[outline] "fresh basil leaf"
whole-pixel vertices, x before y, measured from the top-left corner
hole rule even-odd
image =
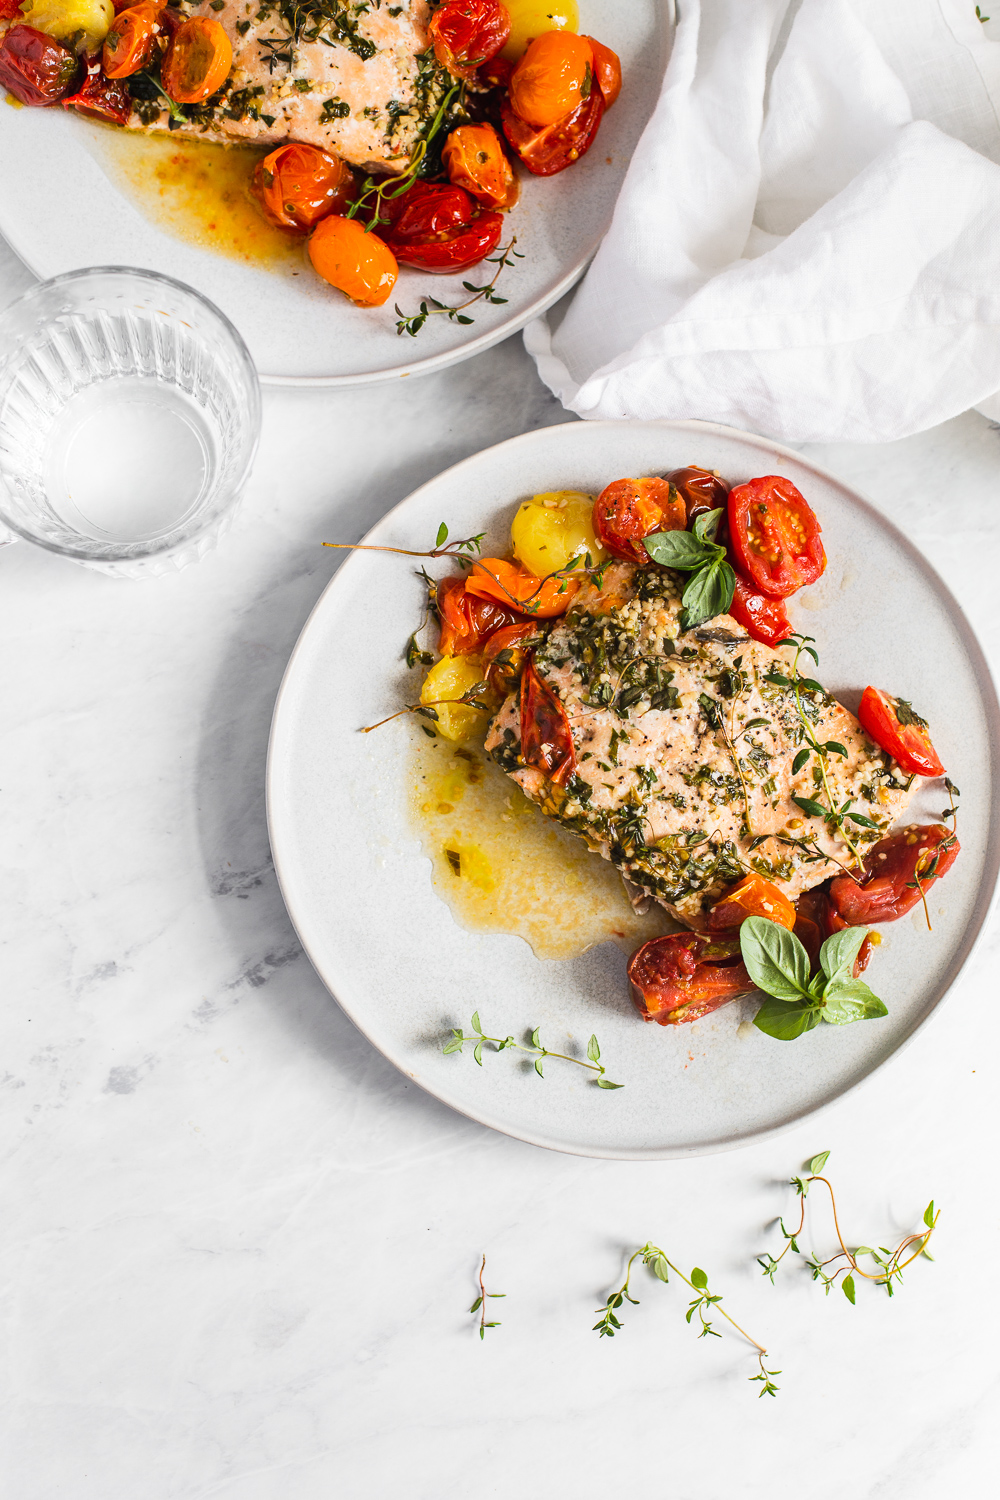
[[[797,806],[811,817],[820,817],[827,820],[831,815],[829,810],[813,799],[805,798],[793,795],[792,800]]]
[[[655,563],[682,571],[694,571],[713,561],[722,550],[709,543],[704,543],[690,532],[682,530],[655,532],[643,538],[645,549]]]
[[[755,985],[766,994],[783,1001],[798,1001],[808,997],[810,964],[805,948],[794,934],[781,925],[760,916],[752,916],[745,920],[740,929],[740,942],[743,961]]]
[[[692,528],[695,536],[700,540],[710,543],[714,543],[723,512],[721,507],[704,513],[697,517]]]
[[[849,1024],[856,1021],[880,1018],[888,1014],[886,1006],[863,981],[850,979],[836,982],[828,986],[822,1017],[824,1021],[837,1025]]]
[[[821,968],[831,983],[851,977],[854,964],[867,933],[864,927],[848,927],[827,938],[820,949],[819,960]]]
[[[707,620],[727,612],[732,602],[735,586],[735,573],[722,556],[693,575],[682,596],[683,610],[681,620],[682,628],[689,631]]]
[[[802,1003],[791,1003],[766,996],[754,1019],[754,1026],[772,1038],[785,1041],[794,1040],[817,1025],[820,1019],[820,1008]]]

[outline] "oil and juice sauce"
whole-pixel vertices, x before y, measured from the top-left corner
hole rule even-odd
[[[582,841],[542,814],[507,775],[486,758],[481,742],[451,743],[438,736],[428,737],[414,724],[410,773],[412,818],[423,848],[433,862],[433,886],[464,928],[513,934],[526,940],[540,959],[568,959],[603,941],[614,940],[628,951],[675,926],[659,907],[642,917],[633,911],[614,866],[588,850]]]
[[[97,126],[88,120],[88,144],[112,180],[148,220],[173,237],[223,256],[284,274],[307,274],[304,242],[268,224],[249,190],[255,164],[271,149],[221,145],[160,133],[143,133]]]

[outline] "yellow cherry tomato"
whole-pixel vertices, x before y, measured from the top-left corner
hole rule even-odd
[[[595,535],[592,521],[594,497],[579,492],[564,491],[536,495],[519,507],[511,526],[512,548],[515,556],[529,571],[541,577],[569,567],[574,558],[585,559],[588,553],[595,567],[608,555]]]
[[[576,0],[504,0],[511,19],[511,31],[501,55],[513,62],[519,58],[533,39],[546,31],[559,30],[579,31],[579,13]]]
[[[445,656],[428,671],[421,691],[420,702],[433,707],[437,716],[435,727],[444,738],[458,742],[467,740],[486,727],[487,715],[484,711],[453,701],[459,699],[475,685],[484,681],[483,659],[475,654],[455,657]],[[490,692],[491,701],[500,701]]]

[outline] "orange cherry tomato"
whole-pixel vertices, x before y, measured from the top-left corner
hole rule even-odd
[[[273,151],[256,164],[252,181],[252,191],[261,204],[265,217],[276,226],[294,232],[307,233],[324,217],[331,213],[342,213],[349,207],[354,191],[354,176],[349,166],[341,159],[315,146],[290,142]]]
[[[580,585],[577,579],[552,577],[541,579],[521,566],[502,559],[486,558],[477,561],[466,581],[467,592],[483,597],[497,600],[505,606],[536,618],[549,618],[564,614]]]
[[[905,773],[931,777],[943,776],[946,770],[932,744],[926,722],[907,702],[869,685],[862,696],[858,716],[862,728],[881,748],[894,757]]]
[[[516,202],[518,194],[517,181],[494,127],[487,123],[461,126],[449,133],[442,154],[442,160],[450,182],[468,192],[481,203],[490,208],[509,208]]]
[[[658,477],[621,479],[612,482],[601,493],[595,502],[593,516],[595,534],[604,547],[616,557],[646,566],[650,560],[641,539],[655,532],[686,529],[686,506],[676,487]]]
[[[574,111],[591,93],[594,75],[594,54],[590,43],[584,38],[568,31],[549,31],[534,39],[515,68],[509,87],[511,107],[520,119],[536,127],[552,125]]]
[[[318,274],[360,306],[380,306],[390,297],[398,276],[398,262],[389,247],[375,233],[367,233],[357,220],[330,214],[319,221],[308,242],[308,252],[312,263]]]
[[[161,64],[161,82],[166,93],[175,102],[185,104],[202,102],[220,89],[228,76],[232,63],[232,46],[226,31],[218,21],[204,17],[195,17],[183,23],[175,34]]]
[[[610,109],[620,94],[622,83],[622,76],[620,59],[616,53],[592,37],[587,36],[582,38],[590,44],[593,55],[593,73],[594,79],[603,97],[605,109]]]
[[[152,58],[155,48],[155,38],[159,33],[159,6],[143,3],[119,11],[106,36],[103,45],[103,70],[106,77],[113,79],[129,77],[146,67]]]
[[[793,904],[776,885],[756,873],[745,877],[724,894],[708,913],[707,925],[710,932],[719,932],[737,929],[748,916],[762,916],[790,930],[794,929],[796,922],[796,911]]]
[[[442,656],[456,656],[476,653],[482,650],[484,643],[503,627],[512,625],[521,618],[513,610],[504,608],[495,601],[468,592],[465,577],[451,576],[444,579],[437,585],[436,606],[440,624],[439,649]]]

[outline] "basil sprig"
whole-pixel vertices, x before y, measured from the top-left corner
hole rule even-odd
[[[746,919],[739,930],[743,961],[754,983],[766,996],[753,1023],[766,1034],[780,1040],[793,1040],[823,1021],[837,1026],[887,1015],[887,1008],[863,981],[853,978],[854,963],[866,935],[865,928],[851,927],[834,934],[823,943],[819,954],[820,972],[810,979],[810,963],[805,949],[793,932],[768,919],[756,916]]]
[[[735,573],[726,560],[726,549],[714,541],[723,512],[719,507],[696,518],[692,531],[678,530],[654,533],[645,537],[643,543],[651,559],[658,564],[692,575],[682,595],[683,608],[680,621],[683,630],[689,630],[716,616],[727,612],[732,602],[735,588]]]

